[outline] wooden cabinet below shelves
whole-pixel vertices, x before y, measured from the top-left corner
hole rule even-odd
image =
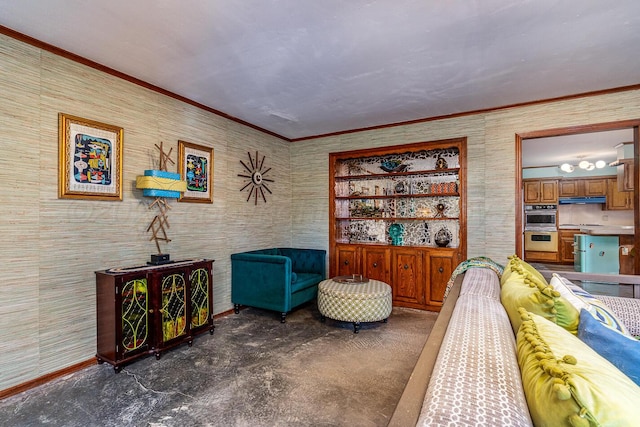
[[[384,281],[392,287],[394,305],[436,311],[442,306],[446,286],[455,268],[461,261],[461,255],[459,250],[452,248],[419,248],[396,246],[379,246],[339,244],[334,249],[337,262],[332,265],[330,276],[361,274],[368,278]]]
[[[362,255],[361,259],[362,267],[362,273],[365,277],[387,283],[389,282],[390,274],[390,258],[389,250],[385,247],[366,246],[362,248]]]
[[[335,251],[335,265],[332,265],[330,269],[333,277],[338,276],[349,276],[355,274],[359,274],[360,269],[358,263],[359,259],[357,246],[345,245],[337,245]]]
[[[543,204],[547,203],[552,204],[556,204],[558,201],[558,179],[528,179],[523,181],[524,191],[524,202],[528,204],[534,204],[538,203]]]
[[[454,269],[457,265],[456,254],[452,251],[440,251],[436,252],[428,252],[426,259],[426,269],[429,280],[429,286],[426,293],[426,304],[429,306],[441,306],[444,300],[444,295],[448,281],[450,279]]]
[[[422,257],[423,251],[410,248],[393,248],[392,253],[393,277],[393,298],[395,302],[418,308],[424,307],[425,301],[424,283],[425,281]]]

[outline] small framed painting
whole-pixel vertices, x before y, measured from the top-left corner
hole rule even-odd
[[[122,201],[123,128],[102,123],[95,121],[60,113],[59,118],[59,167],[58,180],[59,198],[106,200]]]
[[[213,148],[182,141],[178,141],[179,155],[179,171],[182,180],[187,181],[186,190],[181,196],[179,202],[213,203],[213,190],[212,186],[213,174],[213,163],[214,157]]]

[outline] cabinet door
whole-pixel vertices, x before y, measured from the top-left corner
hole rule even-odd
[[[634,163],[632,159],[621,159],[621,164],[617,166],[617,178],[618,190],[622,192],[634,190]]]
[[[633,205],[631,197],[632,192],[620,192],[618,189],[617,179],[608,179],[607,187],[606,210],[628,210],[633,209]]]
[[[362,254],[363,274],[368,278],[382,281],[389,284],[389,275],[390,256],[388,248],[366,247],[362,249]]]
[[[364,274],[359,269],[357,253],[357,246],[344,246],[338,245],[336,248],[336,265],[334,266],[335,272],[334,276],[343,276],[357,274]]]
[[[422,256],[423,251],[417,249],[405,248],[392,248],[393,284],[393,300],[399,302],[406,303],[402,305],[415,306],[421,308],[424,304],[425,297],[424,288],[424,278]]]
[[[162,271],[152,274],[154,283],[156,284],[159,297],[159,314],[158,318],[159,326],[158,343],[161,347],[171,341],[180,339],[188,336],[190,332],[190,326],[189,321],[190,313],[187,312],[188,290],[186,269]]]
[[[580,181],[575,179],[561,179],[558,184],[558,189],[559,197],[576,197],[580,195],[579,186]]]
[[[204,262],[206,263],[195,264],[189,272],[189,285],[191,308],[191,329],[193,333],[197,333],[208,328],[210,333],[213,333],[213,322],[212,281],[212,262]]]
[[[559,234],[560,234],[560,262],[566,264],[574,264],[574,235],[580,231],[573,231],[561,230]]]
[[[558,180],[544,180],[540,182],[540,192],[541,196],[540,201],[542,203],[558,203]]]
[[[438,250],[429,252],[426,257],[426,266],[428,281],[426,288],[426,304],[434,306],[442,306],[444,294],[448,282],[453,272],[455,261],[455,251]]]
[[[534,181],[524,181],[524,203],[540,203],[540,181],[536,180]]]
[[[144,351],[148,350],[150,341],[149,326],[149,296],[146,276],[124,278],[120,286],[121,308],[121,335],[119,351],[120,355],[119,359],[123,359]]]
[[[590,197],[605,196],[607,193],[607,179],[585,179],[584,182],[584,196]]]

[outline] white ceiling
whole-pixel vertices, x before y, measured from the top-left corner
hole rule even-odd
[[[618,159],[618,149],[615,147],[622,143],[633,142],[633,128],[626,129],[569,135],[523,140],[522,147],[522,167],[529,167],[556,166],[566,163],[576,166],[582,159],[594,163],[599,160],[603,160],[608,164]]]
[[[290,139],[458,113],[625,86],[640,83],[640,0],[467,0],[463,1],[393,0],[53,0],[0,0],[0,25],[19,32],[104,65]]]

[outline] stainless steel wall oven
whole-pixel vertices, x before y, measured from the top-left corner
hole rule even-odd
[[[524,216],[525,220],[524,227],[524,231],[557,231],[557,205],[525,205],[524,210]]]

